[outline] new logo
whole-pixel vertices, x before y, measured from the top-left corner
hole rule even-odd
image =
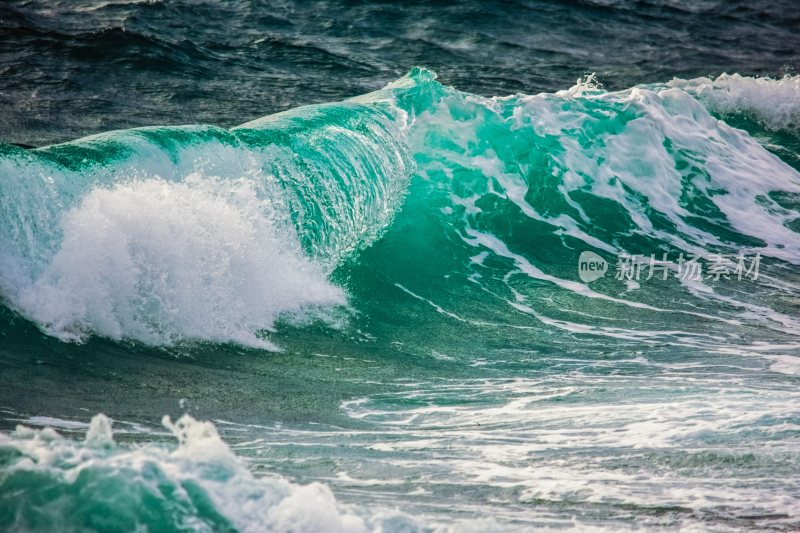
[[[579,255],[578,266],[578,271],[580,279],[586,283],[596,280],[604,276],[608,268],[608,264],[605,259],[593,252],[589,251],[584,251]]]

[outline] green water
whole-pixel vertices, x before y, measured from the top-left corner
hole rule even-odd
[[[3,145],[0,151],[0,350],[4,433],[0,439],[0,529],[175,530],[408,530],[567,527],[699,529],[796,528],[800,415],[797,390],[800,184],[792,108],[770,106],[798,81],[735,77],[646,85],[611,93],[587,80],[557,93],[485,98],[439,84],[431,71],[416,69],[386,88],[345,102],[300,108],[228,130],[209,126],[163,127],[118,131],[33,150]],[[758,253],[758,277],[679,279],[677,259],[698,256],[706,272],[718,254],[732,273],[741,254],[749,267]],[[668,256],[667,279],[616,279],[616,266],[625,254]],[[577,258],[589,250],[609,263],[604,278],[582,282]],[[64,439],[46,430],[12,430],[18,424],[59,429]],[[98,412],[114,420],[113,442],[103,417],[88,422]],[[159,420],[192,415],[167,430]]]

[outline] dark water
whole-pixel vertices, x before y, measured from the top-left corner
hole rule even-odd
[[[0,9],[0,96],[4,110],[0,122],[4,141],[42,145],[114,129],[154,125],[202,123],[232,126],[254,118],[306,104],[334,101],[375,90],[420,64],[437,72],[442,82],[468,92],[486,95],[550,92],[571,86],[577,78],[593,71],[608,89],[622,89],[639,84],[730,73],[777,76],[795,70],[800,59],[800,11],[792,0],[749,2],[709,1],[600,1],[568,2],[412,2],[401,5],[388,2],[125,2],[4,2]]]
[[[800,524],[800,118],[800,14],[794,2],[605,2],[378,3],[142,2],[9,2],[0,11],[0,530],[476,531],[543,528],[619,530],[795,530]],[[667,259],[664,278],[616,271],[630,255]],[[604,277],[582,278],[583,251],[608,264]],[[699,278],[680,277],[693,256],[705,269]]]

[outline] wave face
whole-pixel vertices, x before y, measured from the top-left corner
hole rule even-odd
[[[796,383],[800,350],[800,140],[796,116],[797,78],[755,79],[736,75],[641,85],[619,91],[604,91],[591,76],[560,92],[485,98],[440,84],[432,72],[418,68],[380,90],[343,102],[299,108],[227,130],[208,126],[162,127],[118,131],[39,149],[0,147],[0,289],[5,302],[3,339],[107,366],[126,397],[160,410],[189,391],[211,404],[209,414],[248,462],[232,467],[224,449],[205,462],[204,446],[184,452],[116,448],[106,453],[30,431],[3,440],[11,473],[0,479],[0,489],[25,518],[38,497],[38,476],[67,502],[74,517],[104,482],[133,497],[128,515],[140,515],[154,493],[156,523],[211,529],[316,528],[300,499],[317,501],[332,529],[401,531],[439,527],[484,530],[483,516],[500,527],[717,528],[792,528],[798,525],[798,478]],[[272,387],[292,387],[291,400],[279,391],[270,396],[282,418],[315,422],[282,428],[224,422],[217,412],[232,404],[257,420],[273,406],[257,402]],[[179,346],[197,360],[197,381],[174,371],[164,388],[140,386],[163,378],[163,359],[148,349]],[[616,276],[622,257],[660,258],[663,275]],[[332,485],[340,504],[321,486],[301,487],[252,475],[262,469]],[[586,282],[578,267],[585,252],[608,265],[604,276]],[[118,379],[129,351],[143,351],[141,380]],[[63,457],[76,461],[41,471],[20,457]],[[706,269],[698,279],[678,275],[692,256]],[[210,427],[185,419],[181,425],[208,435],[215,448],[222,446]],[[398,504],[409,516],[375,517]],[[727,276],[708,276],[714,261]],[[134,464],[126,478],[114,468]],[[738,261],[750,269],[737,279]],[[261,349],[285,351],[264,358]]]

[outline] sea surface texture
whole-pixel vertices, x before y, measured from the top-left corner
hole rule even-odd
[[[800,527],[800,75],[800,11],[794,1],[644,0],[371,3],[367,2],[13,1],[0,4],[0,531],[502,531],[543,529],[685,531],[794,530]]]

